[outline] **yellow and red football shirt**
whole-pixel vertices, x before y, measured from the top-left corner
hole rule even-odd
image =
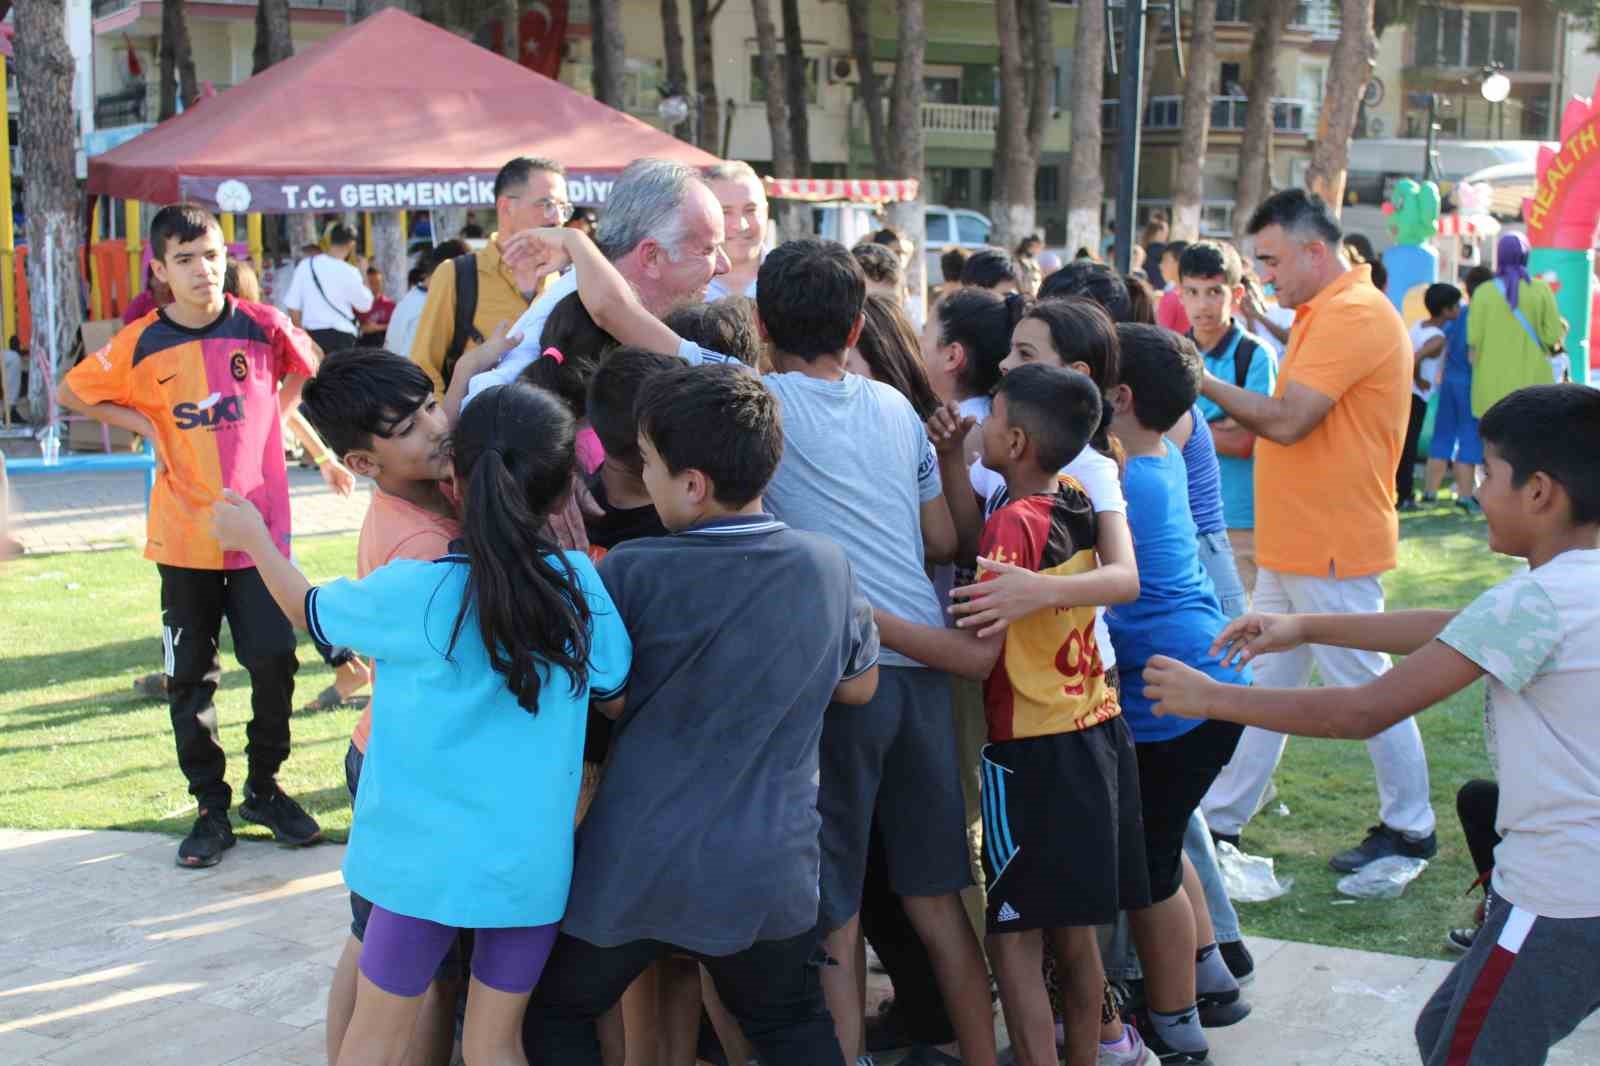
[[[146,558],[162,564],[197,569],[239,569],[254,565],[247,553],[224,552],[211,531],[210,510],[226,487],[249,499],[260,510],[279,550],[288,555],[290,530],[289,500],[277,392],[284,376],[313,374],[316,360],[313,342],[278,309],[229,297],[219,319],[200,329],[185,328],[156,310],[120,330],[107,347],[84,358],[65,378],[76,395],[88,403],[108,402],[136,410],[152,421],[165,467],[158,473],[148,511]]]
[[[1107,682],[1095,634],[1095,607],[1084,606],[1040,611],[1013,622],[1006,631],[1000,658],[985,685],[985,707],[990,741],[996,742],[1070,732],[1089,728],[1121,714],[1116,692]],[[1046,574],[1071,575],[1095,569],[1096,521],[1092,503],[1079,482],[1062,474],[1054,491],[1013,501],[993,514],[984,527],[978,550],[982,556]]]

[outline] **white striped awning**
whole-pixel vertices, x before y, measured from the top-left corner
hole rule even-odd
[[[768,198],[821,202],[883,203],[915,200],[919,193],[919,182],[915,179],[814,179],[765,177],[763,181]]]
[[[1501,228],[1499,221],[1489,214],[1464,215],[1457,213],[1442,216],[1438,221],[1438,233],[1443,236],[1489,237],[1497,235]]]

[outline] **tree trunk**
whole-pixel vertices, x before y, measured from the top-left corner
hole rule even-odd
[[[898,0],[897,60],[891,88],[893,141],[887,148],[889,177],[918,179],[924,187],[917,200],[892,203],[887,210],[890,222],[911,235],[917,246],[906,282],[914,307],[925,317],[927,291],[925,213],[925,137],[921,121],[921,111],[924,94],[925,25],[923,0]],[[863,86],[870,70],[868,66],[862,70]]]
[[[787,95],[791,142],[797,176],[808,177],[812,174],[809,144],[809,102],[806,58],[803,45],[803,31],[800,23],[799,0],[781,0],[781,14],[785,47],[784,91]]]
[[[864,110],[873,156],[875,173],[880,176],[890,176],[890,148],[887,135],[882,91],[875,73],[870,33],[870,0],[846,0],[852,52],[860,77],[858,98]],[[902,51],[900,62],[904,61]]]
[[[1349,156],[1349,142],[1363,95],[1376,63],[1378,44],[1373,25],[1374,0],[1341,0],[1341,31],[1330,58],[1328,79],[1315,143],[1306,177],[1307,188],[1325,201],[1336,217],[1342,212]]]
[[[288,0],[259,0],[257,10],[253,73],[258,73],[270,66],[291,57],[293,52]]]
[[[592,88],[596,99],[618,110],[625,110],[624,80],[626,49],[621,0],[591,0],[591,22],[593,53]]]
[[[771,143],[771,159],[773,174],[778,177],[796,177],[796,165],[784,77],[784,64],[778,53],[777,30],[771,14],[770,0],[751,0],[765,91],[765,105]],[[785,201],[776,213],[780,233],[785,240],[805,235],[809,228],[806,224],[806,205]]]
[[[162,34],[160,52],[160,107],[158,119],[163,121],[177,113],[180,99],[185,109],[192,105],[198,97],[198,83],[184,4],[184,0],[166,0],[162,5]]]
[[[1246,114],[1239,155],[1238,183],[1233,220],[1233,233],[1237,241],[1243,241],[1249,217],[1270,192],[1271,178],[1269,161],[1273,131],[1272,98],[1277,90],[1279,52],[1282,38],[1293,9],[1293,0],[1262,0],[1258,30],[1251,44]]]
[[[1053,72],[1053,39],[1049,0],[1000,0],[995,4],[1000,55],[1000,93],[992,211],[995,227],[992,242],[1009,248],[1036,230],[1036,184],[1044,129],[1049,116],[1049,95]]]
[[[697,146],[714,154],[721,153],[721,112],[715,76],[715,54],[712,35],[712,25],[725,0],[720,0],[713,9],[708,6],[707,0],[689,0],[692,31],[692,46],[698,114],[697,133]]]
[[[1204,169],[1212,100],[1212,75],[1217,66],[1216,51],[1216,4],[1202,1],[1195,5],[1191,20],[1183,97],[1178,170],[1174,194],[1174,208],[1170,235],[1175,239],[1191,241],[1199,239],[1204,190]]]
[[[72,107],[73,60],[67,43],[64,0],[31,0],[16,7],[16,79],[19,98],[19,146],[27,198],[27,280],[32,312],[31,351],[36,369],[30,376],[29,404],[36,420],[42,414],[55,423],[54,385],[68,368],[81,323],[77,250],[82,239],[80,203],[75,172],[76,117]]]
[[[501,53],[503,57],[520,64],[521,60],[520,20],[521,11],[519,0],[499,0],[500,20],[502,26],[501,43]]]
[[[678,0],[660,0],[660,11],[663,28],[663,38],[665,58],[665,96],[688,98],[688,81],[685,60],[685,51]],[[669,132],[680,139],[690,141],[692,134],[690,117],[686,116],[683,122],[669,128]]]
[[[1080,247],[1099,253],[1104,193],[1102,166],[1102,99],[1106,42],[1106,0],[1078,0],[1071,94],[1071,153],[1068,178],[1066,248],[1070,256]]]

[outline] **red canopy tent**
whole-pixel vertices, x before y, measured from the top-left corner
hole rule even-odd
[[[191,198],[225,211],[274,213],[349,210],[407,210],[491,204],[493,176],[505,161],[521,154],[557,159],[568,168],[569,194],[576,203],[603,204],[616,173],[637,157],[664,157],[702,168],[719,162],[715,157],[591,98],[400,10],[385,9],[88,162],[88,192],[157,204]]]

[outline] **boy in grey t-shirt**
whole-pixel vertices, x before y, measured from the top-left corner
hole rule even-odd
[[[817,749],[829,702],[865,703],[878,685],[876,627],[842,550],[823,537],[791,529],[764,512],[761,494],[784,448],[777,403],[755,378],[732,368],[682,368],[652,374],[638,409],[645,482],[660,518],[675,535],[630,541],[610,550],[599,567],[638,649],[604,777],[581,828],[564,928],[526,1018],[524,1040],[531,1063],[599,1063],[593,1023],[652,961],[676,951],[700,958],[763,1061],[776,1066],[843,1062],[819,983]]]

